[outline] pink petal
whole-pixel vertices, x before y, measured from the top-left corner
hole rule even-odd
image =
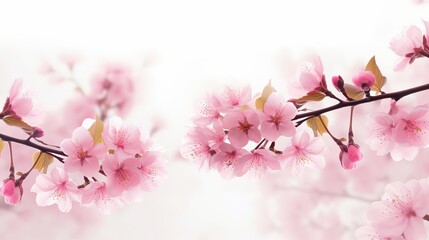
[[[62,141],[60,146],[62,151],[68,155],[70,157],[75,156],[77,151],[77,150],[71,139],[66,139]]]
[[[424,225],[423,219],[422,219],[415,217],[411,217],[408,222],[408,225],[406,229],[405,228],[404,237],[405,235],[406,239],[420,240],[425,240],[426,238],[426,231]]]
[[[75,129],[72,134],[72,141],[77,147],[82,149],[85,151],[86,151],[93,148],[94,144],[93,138],[92,137],[88,130],[82,127],[79,127]]]
[[[23,80],[21,79],[16,79],[13,84],[9,92],[9,96],[11,101],[13,101],[20,93],[22,89],[23,85]]]
[[[241,130],[238,128],[233,128],[229,131],[228,135],[228,139],[234,148],[241,148],[245,146],[248,142],[249,141],[249,137]]]
[[[320,79],[317,79],[312,73],[307,71],[303,71],[302,73],[301,71],[300,77],[299,79],[302,86],[305,90],[309,92],[312,91],[320,86]]]
[[[31,98],[27,97],[23,97],[25,98],[20,98],[15,101],[12,106],[13,111],[19,116],[23,117],[29,114],[31,111],[33,107],[33,103]]]
[[[243,113],[238,111],[230,111],[226,113],[223,120],[223,124],[224,128],[229,129],[236,127],[240,121],[242,121],[244,118],[245,117]]]

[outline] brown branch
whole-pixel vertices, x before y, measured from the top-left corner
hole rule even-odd
[[[318,116],[324,113],[347,107],[360,105],[363,104],[389,98],[397,101],[406,96],[422,91],[429,90],[429,84],[425,84],[423,85],[401,91],[384,94],[379,95],[375,96],[370,96],[360,100],[352,101],[346,101],[340,102],[332,106],[313,111],[300,114],[298,114],[291,120],[297,120],[310,117]]]
[[[68,156],[62,151],[57,149],[53,149],[42,145],[37,144],[28,140],[21,139],[10,136],[3,134],[0,133],[0,139],[2,139],[4,141],[19,143],[19,144],[28,146],[39,150],[43,152],[49,153],[49,154],[54,156],[55,157],[54,155],[58,155],[66,157]]]

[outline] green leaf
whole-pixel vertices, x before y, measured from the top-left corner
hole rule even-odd
[[[324,125],[326,125],[327,128],[328,126],[329,121],[328,118],[324,115],[319,116],[311,118],[306,121],[307,126],[311,128],[313,131],[315,137],[323,135],[323,133],[327,132],[327,130]]]
[[[370,71],[375,77],[375,81],[374,86],[370,89],[378,93],[382,92],[381,91],[381,88],[385,85],[386,81],[386,79],[382,74],[377,64],[376,63],[375,56],[373,56],[369,61],[365,69],[366,71]]]
[[[38,170],[39,172],[43,171],[46,175],[49,165],[53,163],[53,156],[50,155],[45,153],[40,153],[42,152],[38,151],[33,154],[33,162],[36,163],[34,169]],[[37,160],[37,164],[36,162]]]
[[[263,111],[265,103],[270,95],[274,92],[275,92],[275,90],[272,86],[271,83],[271,79],[268,84],[264,87],[261,97],[257,98],[255,103],[256,109]]]
[[[89,129],[89,131],[93,139],[94,143],[94,144],[103,143],[102,133],[104,128],[104,124],[103,123],[99,118],[97,115],[95,121]]]

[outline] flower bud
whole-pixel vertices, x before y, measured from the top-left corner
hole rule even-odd
[[[363,157],[363,156],[358,145],[354,144],[350,144],[348,147],[348,157],[349,161],[354,163],[360,161]]]
[[[374,85],[375,81],[375,76],[369,71],[363,71],[365,72],[360,72],[357,76],[352,79],[354,85],[361,89],[365,91],[369,91],[372,86]]]
[[[332,78],[332,82],[334,86],[338,91],[342,91],[343,88],[344,90],[344,81],[341,76],[337,75],[339,76],[333,76]]]
[[[14,179],[13,178],[9,178],[4,181],[2,186],[0,188],[0,192],[4,197],[5,203],[11,205],[18,205],[21,200],[23,192],[23,189],[21,184],[16,185],[16,183]]]
[[[10,197],[10,196],[14,195],[15,187],[15,183],[14,179],[10,178],[9,178],[5,180],[4,180],[3,184],[0,189],[0,193],[5,197]]]
[[[39,138],[44,136],[44,132],[41,128],[35,127],[33,129],[33,133],[32,131],[31,136],[35,138]]]
[[[342,149],[339,156],[341,164],[343,168],[343,169],[348,170],[352,169],[356,167],[356,162],[352,162],[349,160],[349,156],[347,151],[343,151]]]

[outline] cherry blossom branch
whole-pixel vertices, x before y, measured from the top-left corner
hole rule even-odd
[[[54,149],[41,145],[37,144],[26,139],[27,140],[17,138],[3,134],[0,133],[0,139],[4,140],[3,141],[19,143],[19,144],[28,146],[39,150],[43,152],[45,152],[55,157],[59,157],[57,156],[54,154],[66,157],[67,156],[64,152],[60,150]]]
[[[305,118],[318,116],[324,113],[347,107],[360,105],[363,104],[390,98],[397,101],[406,96],[419,92],[429,90],[429,84],[425,84],[423,85],[404,90],[375,96],[370,96],[360,100],[352,101],[344,101],[328,107],[313,111],[296,115],[292,120],[297,120]]]

